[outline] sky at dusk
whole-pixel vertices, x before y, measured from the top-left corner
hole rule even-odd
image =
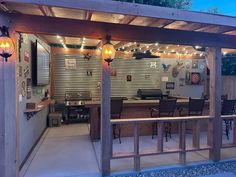
[[[202,11],[200,10],[208,11],[206,10],[213,7],[217,7],[219,9],[220,13],[221,14],[233,16],[236,16],[236,0],[193,0],[192,10],[195,11]]]

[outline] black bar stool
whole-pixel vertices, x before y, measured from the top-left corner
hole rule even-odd
[[[151,117],[173,117],[174,115],[175,110],[176,106],[176,99],[161,99],[159,102],[159,107],[157,108],[152,108],[151,111]],[[171,123],[169,122],[164,122],[164,126],[166,142],[168,141],[168,135],[171,139]],[[152,124],[152,140],[154,137],[154,135],[157,135],[157,122],[153,123]]]

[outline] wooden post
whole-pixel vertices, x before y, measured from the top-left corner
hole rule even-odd
[[[212,150],[210,150],[210,152],[209,157],[214,161],[219,161],[221,157],[222,136],[222,130],[221,109],[221,63],[222,63],[221,59],[222,55],[221,52],[221,48],[215,47],[217,48],[209,48],[208,51],[208,59],[210,67],[210,116],[213,116],[214,118],[212,122],[212,126],[209,126],[213,129],[208,132],[212,132],[213,133],[209,136],[212,136]]]
[[[9,32],[15,46],[15,51],[13,55],[8,59],[8,62],[5,62],[1,56],[0,59],[0,99],[1,97],[0,106],[0,163],[0,177],[15,177],[19,176],[19,126],[18,105],[18,101],[17,78],[17,74],[16,70],[17,66],[17,50],[16,35],[12,26],[9,22],[11,21],[6,14],[0,12],[0,22],[1,26],[6,25],[4,26],[10,27]]]
[[[186,131],[185,132],[186,128],[186,123],[185,121],[181,121],[179,124],[179,149],[181,149],[181,152],[179,154],[179,159],[181,163],[185,164],[186,162],[186,139],[185,135]]]
[[[233,144],[236,145],[236,120],[234,118],[233,125]]]
[[[102,175],[104,176],[108,176],[110,173],[110,169],[111,149],[111,137],[110,118],[110,68],[103,58],[102,59],[102,70],[101,89],[101,165]],[[103,45],[105,42],[105,40],[103,40]]]
[[[139,132],[138,123],[135,123],[134,126],[134,151],[135,155],[134,160],[134,168],[136,171],[140,171],[140,163],[139,148]]]
[[[200,121],[197,120],[193,121],[193,140],[192,144],[193,142],[193,147],[197,149],[201,148],[200,147],[200,129],[199,122]]]
[[[162,122],[158,122],[157,125],[158,133],[157,138],[158,136],[157,141],[158,141],[157,144],[157,148],[158,152],[163,152],[163,129],[164,123]]]

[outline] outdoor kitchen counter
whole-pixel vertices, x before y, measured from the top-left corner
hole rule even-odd
[[[130,118],[142,118],[146,117],[149,118],[150,116],[150,108],[157,107],[159,102],[158,100],[137,100],[132,99],[128,100],[124,100],[123,103],[123,111],[122,109],[121,119]],[[100,101],[94,101],[96,100],[92,101],[85,101],[85,106],[89,108],[90,108],[90,117],[91,115],[90,122],[90,132],[91,140],[96,140],[100,139],[100,116],[98,110],[100,106]],[[150,123],[146,123],[148,124],[144,124],[140,125],[140,135],[151,135],[152,131],[152,127]],[[120,125],[122,126],[121,131],[121,136],[131,136],[133,135],[133,131],[132,124],[130,125]],[[177,108],[174,116],[178,116],[178,108],[181,107],[187,107],[189,99],[185,99],[181,98],[183,99],[177,99]],[[207,114],[208,110],[209,109],[204,109],[204,114]],[[173,125],[173,130],[177,129],[177,125]]]

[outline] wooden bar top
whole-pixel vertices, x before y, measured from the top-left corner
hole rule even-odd
[[[128,106],[157,106],[159,104],[159,100],[143,100],[127,99],[129,100],[124,100],[123,102],[123,106],[127,107]],[[85,106],[91,107],[95,107],[100,106],[100,103],[102,103],[98,100],[93,100],[91,101],[85,101]],[[189,101],[189,99],[177,99],[177,104],[187,104]]]

